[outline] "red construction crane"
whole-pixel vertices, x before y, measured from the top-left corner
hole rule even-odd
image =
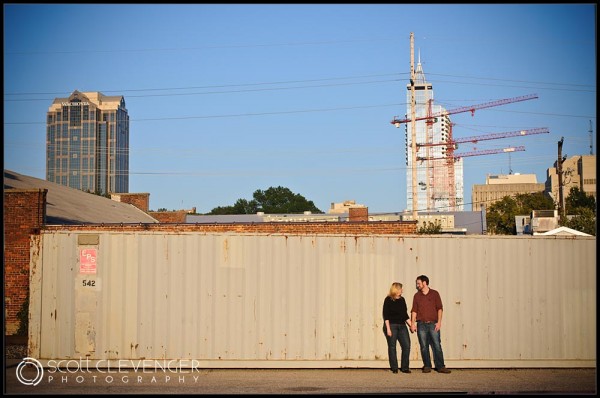
[[[448,141],[444,142],[434,143],[416,143],[417,147],[426,146],[443,146],[441,145],[451,146],[451,145],[456,147],[456,144],[469,142],[472,143],[476,143],[480,141],[520,136],[532,135],[536,134],[549,133],[548,128],[537,128],[535,129],[531,129],[514,131],[510,132],[494,133],[485,135],[466,137],[461,138],[453,139],[449,137]]]
[[[445,158],[431,158],[428,152],[425,157],[421,157],[419,160],[446,160],[445,167],[447,175],[441,177],[439,184],[443,185],[448,192],[449,208],[454,209],[456,204],[455,199],[456,194],[455,183],[454,162],[462,157],[491,154],[498,153],[498,151],[477,152],[455,155],[454,150],[458,148],[458,143],[476,143],[480,141],[497,139],[510,137],[549,133],[548,128],[540,128],[499,133],[453,139],[452,130],[454,124],[450,123],[448,127],[448,137],[446,142],[432,143],[417,143],[416,146],[421,147],[446,146]],[[436,173],[436,162],[432,162],[430,172]],[[515,150],[521,151],[520,148]]]
[[[454,155],[457,144],[463,142],[471,142],[515,136],[548,133],[547,129],[522,130],[513,132],[492,134],[484,136],[468,137],[455,140],[452,139],[452,122],[449,126],[447,142],[437,143],[432,143],[432,125],[437,122],[439,117],[470,111],[474,117],[475,110],[498,106],[510,103],[524,101],[538,98],[537,93],[523,96],[503,99],[481,104],[461,107],[447,111],[445,110],[434,114],[431,110],[433,100],[429,100],[426,116],[415,118],[415,121],[425,120],[426,126],[426,142],[421,144],[415,143],[415,147],[427,147],[427,156],[414,159],[416,160],[432,162],[427,167],[427,179],[431,181],[427,186],[428,209],[430,199],[443,198],[442,186],[446,186],[450,208],[455,209],[455,179],[453,163],[461,157],[483,155],[509,151],[522,151],[524,147],[519,147],[506,150],[495,150],[475,152]],[[432,158],[429,154],[429,148],[438,145],[446,145],[445,158]],[[412,121],[412,119],[399,119],[396,117],[390,122],[399,128],[401,124]],[[441,168],[437,166],[438,160],[445,160],[446,166]],[[429,192],[431,188],[433,195]]]
[[[416,121],[422,120],[426,120],[430,121],[431,119],[452,114],[461,113],[470,111],[474,116],[475,110],[487,108],[506,104],[516,102],[524,101],[538,98],[538,94],[532,94],[524,96],[503,99],[486,103],[458,108],[452,110],[439,112],[434,114],[428,115],[424,117],[415,118]],[[394,125],[399,128],[401,124],[406,123],[411,121],[411,119],[398,119],[395,117],[390,123]]]
[[[511,147],[500,149],[496,149],[476,151],[461,153],[454,154],[451,156],[455,159],[459,159],[464,157],[484,155],[500,153],[504,153],[520,151],[525,151],[525,146],[519,146],[517,147]],[[434,158],[429,158],[429,160],[444,160],[448,158],[448,156],[444,157]],[[417,160],[419,161],[428,160],[424,157],[417,157]]]

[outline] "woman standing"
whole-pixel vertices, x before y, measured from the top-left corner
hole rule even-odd
[[[396,347],[397,340],[401,347],[401,366],[400,368],[402,373],[411,373],[409,366],[410,348],[411,344],[409,332],[410,321],[405,300],[402,296],[402,283],[394,282],[391,286],[388,296],[385,298],[383,306],[383,316],[384,322],[383,331],[387,339],[389,363],[393,373],[398,373],[398,363]]]

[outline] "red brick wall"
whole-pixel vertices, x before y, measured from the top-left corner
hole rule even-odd
[[[20,322],[17,316],[29,294],[30,234],[38,234],[44,222],[47,190],[33,190],[5,189],[4,194],[4,241],[5,303],[5,335],[14,335],[18,330]]]
[[[350,207],[349,210],[349,220],[350,222],[361,221],[368,221],[368,208],[366,207]]]
[[[289,234],[336,234],[359,235],[378,235],[382,234],[405,235],[416,235],[416,221],[377,221],[375,222],[271,222],[249,223],[191,224],[182,223],[177,225],[159,224],[136,224],[92,226],[47,226],[47,230],[76,230],[121,231],[184,232],[193,232],[222,233],[226,232],[243,233],[255,233],[268,234],[272,233]]]
[[[154,212],[148,212],[149,215],[157,220],[162,223],[186,223],[186,216],[188,212],[184,210],[179,211]]]
[[[149,199],[150,193],[119,193],[117,194],[111,194],[111,199],[124,203],[132,204],[143,211],[147,213],[149,210]]]

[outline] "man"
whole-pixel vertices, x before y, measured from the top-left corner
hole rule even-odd
[[[411,312],[411,332],[417,331],[421,354],[424,366],[422,371],[425,373],[431,372],[431,359],[429,349],[430,345],[433,350],[433,356],[436,371],[440,373],[452,373],[445,366],[441,343],[440,331],[442,323],[443,306],[441,298],[439,294],[436,290],[429,288],[429,278],[424,275],[419,275],[416,280],[416,285],[417,291],[414,296]]]

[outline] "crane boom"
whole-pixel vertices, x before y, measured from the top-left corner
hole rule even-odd
[[[530,94],[523,96],[517,97],[498,100],[486,103],[462,107],[447,111],[440,112],[433,114],[429,116],[421,117],[415,119],[416,121],[429,119],[452,114],[461,113],[469,111],[474,114],[475,110],[493,107],[515,102],[525,101],[538,98],[538,94]],[[395,117],[390,123],[395,125],[396,127],[400,127],[400,124],[405,123],[411,121],[411,119],[404,119],[400,120]]]
[[[465,143],[467,142],[476,143],[479,141],[489,140],[512,137],[538,134],[549,133],[548,128],[537,128],[535,129],[521,130],[509,132],[496,133],[485,135],[466,137],[454,139],[450,139],[446,142],[417,144],[418,147],[423,146],[439,146],[443,145],[450,146],[454,144]]]
[[[464,157],[484,155],[500,153],[506,153],[520,151],[525,151],[525,146],[518,146],[516,147],[511,147],[499,149],[495,149],[476,151],[460,153],[453,154],[452,157],[455,159],[459,159]],[[429,158],[429,160],[438,160],[447,159],[447,157],[442,157],[438,158]],[[417,160],[419,161],[428,160],[424,157],[417,157]]]

